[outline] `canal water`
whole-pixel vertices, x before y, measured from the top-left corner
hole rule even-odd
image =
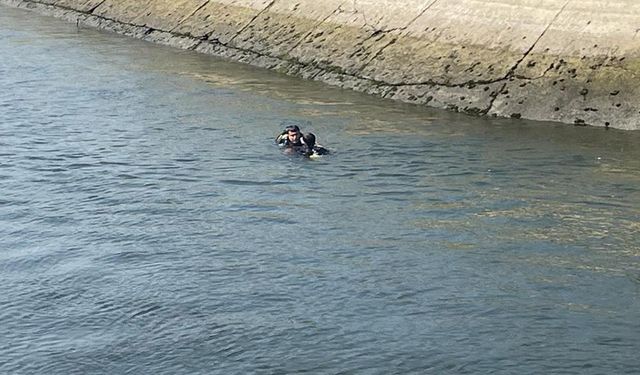
[[[20,10],[0,8],[0,373],[13,374],[426,374],[614,374],[637,373],[640,364],[640,133],[511,120],[480,119],[390,102],[209,57],[81,27]],[[299,123],[333,153],[313,161],[281,153],[272,140],[285,124]]]

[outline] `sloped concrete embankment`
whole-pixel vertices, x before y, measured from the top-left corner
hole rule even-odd
[[[151,41],[219,56],[392,99],[473,114],[542,120],[640,130],[640,2],[632,0],[322,0],[1,0],[2,4],[32,9],[69,20]]]

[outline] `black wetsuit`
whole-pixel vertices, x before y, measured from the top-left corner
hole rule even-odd
[[[323,146],[315,145],[313,148],[313,153],[317,155],[326,155],[330,153],[328,149],[324,148]]]
[[[295,149],[299,152],[298,153],[306,157],[325,155],[329,154],[329,150],[323,147],[324,146],[315,145],[309,149],[308,145],[303,145],[303,147],[297,148]]]

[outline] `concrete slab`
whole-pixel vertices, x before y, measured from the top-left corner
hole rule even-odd
[[[226,57],[283,72],[393,99],[473,114],[558,121],[580,125],[592,125],[640,130],[640,3],[634,0],[332,0],[318,2],[290,0],[0,0],[3,4],[30,8],[66,19],[161,43]]]

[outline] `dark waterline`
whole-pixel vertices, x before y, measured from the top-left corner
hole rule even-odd
[[[632,374],[640,367],[640,239],[640,158],[638,133],[550,124],[472,118],[385,101],[208,57],[83,28],[16,9],[0,7],[0,368],[2,374],[117,374],[122,373],[179,374],[411,374],[481,373]],[[283,155],[272,142],[283,121],[302,121],[334,155],[311,161]]]

